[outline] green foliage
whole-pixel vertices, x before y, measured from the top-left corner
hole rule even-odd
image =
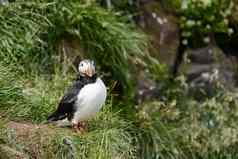
[[[0,28],[1,35],[0,46],[0,58],[2,63],[0,66],[0,117],[7,118],[11,120],[26,121],[37,123],[44,122],[46,118],[57,106],[60,97],[63,93],[65,89],[72,81],[72,76],[69,72],[66,77],[61,75],[61,70],[55,57],[59,56],[56,48],[58,41],[70,37],[79,39],[80,45],[86,52],[85,57],[94,58],[103,71],[111,72],[113,77],[123,83],[127,87],[131,85],[128,62],[129,57],[134,56],[142,56],[144,53],[143,49],[146,47],[145,36],[134,31],[132,26],[124,24],[123,20],[118,17],[113,13],[107,11],[94,5],[76,1],[21,1],[19,0],[6,6],[0,6],[0,13],[1,17]],[[105,109],[94,120],[89,122],[91,132],[84,136],[79,136],[66,129],[57,130],[57,129],[35,132],[30,136],[31,140],[20,139],[13,130],[8,130],[5,126],[0,128],[0,139],[1,143],[27,155],[32,158],[36,157],[45,158],[67,158],[72,157],[71,149],[62,142],[66,136],[72,139],[75,150],[74,155],[78,158],[135,158],[136,150],[133,145],[134,139],[129,132],[130,127],[130,122],[120,118],[118,113],[113,113],[111,109],[111,104],[107,104]],[[38,72],[51,73],[50,77]]]
[[[129,76],[129,70],[128,59],[132,56],[141,56],[145,54],[145,50],[147,43],[144,35],[133,30],[134,27],[124,23],[123,20],[118,17],[113,13],[96,6],[93,3],[85,4],[79,1],[39,1],[34,1],[30,0],[24,1],[19,0],[6,6],[0,6],[0,31],[1,35],[0,46],[0,58],[6,63],[10,63],[17,64],[19,69],[23,71],[36,71],[40,69],[45,72],[47,71],[52,73],[54,63],[58,63],[55,57],[59,56],[57,50],[57,42],[67,37],[79,39],[80,44],[77,44],[85,50],[84,58],[89,57],[95,59],[98,65],[102,66],[102,70],[109,71],[113,78],[121,82],[124,87],[131,87],[132,83]],[[28,70],[25,68],[31,68]]]
[[[4,145],[14,149],[32,158],[69,158],[82,159],[87,158],[91,159],[100,158],[106,159],[115,158],[134,158],[135,154],[135,148],[132,144],[133,137],[127,132],[128,123],[110,111],[111,104],[108,104],[104,110],[94,120],[89,122],[90,126],[88,133],[80,135],[69,130],[66,128],[58,128],[51,126],[41,125],[37,128],[29,123],[28,128],[31,132],[22,136],[17,132],[14,131],[14,129],[0,129],[0,139],[3,138],[4,140]],[[22,126],[19,122],[17,126]],[[30,138],[31,140],[26,139]]]
[[[18,85],[17,87],[17,83],[14,78],[16,77],[14,73],[10,74],[11,70],[2,64],[0,64],[0,104],[0,116],[5,116],[5,114],[7,114],[9,110],[9,107],[17,107],[18,104],[22,104],[23,103],[22,101],[23,97],[21,93],[21,89]]]
[[[161,0],[161,3],[163,7],[164,8],[170,11],[170,12],[174,12],[177,11],[175,12],[179,11],[179,9],[181,5],[181,0]]]
[[[95,1],[103,7],[108,9],[113,10],[119,14],[125,19],[127,19],[127,22],[130,23],[134,23],[133,17],[137,15],[139,11],[138,8],[138,2],[131,0],[97,0]],[[111,2],[109,5],[108,2]]]
[[[75,11],[79,12],[78,15],[82,15],[73,19],[69,19],[70,22],[79,26],[80,30],[79,36],[85,49],[90,53],[92,58],[96,58],[97,64],[104,68],[108,69],[112,73],[114,78],[118,80],[124,84],[124,88],[127,88],[131,86],[128,67],[128,60],[130,56],[137,56],[142,57],[145,53],[146,43],[144,35],[136,32],[131,32],[131,26],[126,25],[120,22],[118,22],[114,15],[112,17],[112,13],[108,13],[98,8],[92,7],[84,11],[81,7],[74,7]],[[69,31],[74,33],[75,29],[74,28],[70,28]]]
[[[203,100],[197,101],[190,92],[188,85],[184,82],[183,78],[180,78],[175,81],[166,82],[162,85],[161,92],[165,97],[164,101],[159,101],[147,102],[142,105],[141,106],[138,113],[140,132],[142,130],[140,144],[145,145],[142,147],[141,155],[147,158],[181,158],[236,158],[235,151],[237,144],[237,130],[238,128],[236,124],[238,111],[238,98],[237,93],[232,93],[221,89],[216,91],[213,96],[208,98],[204,96]]]
[[[47,29],[50,24],[50,22],[44,14],[46,14],[49,4],[45,3],[46,4],[40,4],[25,2],[19,2],[17,3],[10,3],[11,5],[4,6],[0,6],[0,31],[1,35],[0,44],[0,57],[3,62],[10,64],[17,64],[19,68],[24,64],[31,67],[35,62],[39,62],[39,63],[44,61],[49,57],[48,53],[44,48],[45,44],[39,36],[44,33]]]
[[[181,6],[179,11],[181,15],[180,18],[180,26],[182,30],[182,35],[184,39],[182,44],[187,45],[191,41],[190,45],[198,45],[196,44],[200,39],[200,43],[209,43],[211,39],[208,38],[209,33],[226,33],[230,35],[234,33],[233,29],[228,27],[229,21],[229,16],[231,16],[233,7],[234,7],[234,2],[231,0],[181,0]],[[193,43],[192,39],[196,39]]]
[[[63,78],[56,73],[50,81],[40,76],[31,76],[26,79],[22,78],[19,82],[15,80],[18,74],[12,75],[8,69],[1,65],[0,70],[0,79],[6,78],[9,80],[1,80],[1,85],[0,89],[1,95],[0,116],[1,120],[0,127],[0,143],[15,150],[27,155],[32,158],[36,157],[39,158],[68,158],[73,155],[76,158],[113,158],[117,157],[122,158],[134,158],[136,150],[133,144],[134,139],[129,132],[131,125],[131,123],[119,117],[119,112],[113,112],[111,103],[106,104],[103,109],[96,118],[88,122],[89,126],[89,132],[84,135],[79,135],[66,128],[49,127],[39,123],[45,121],[47,116],[55,110],[60,97],[65,89],[70,83],[70,78]],[[6,125],[7,121],[2,123],[2,117],[19,121],[28,121],[39,124],[40,129],[36,129],[34,125],[28,122],[31,132],[25,136],[27,140],[23,137],[16,135],[20,132],[14,132],[14,130],[8,129]],[[66,138],[72,141],[73,149],[65,143]],[[11,89],[9,91],[5,91],[10,82]],[[28,140],[29,137],[32,140]],[[22,127],[19,122],[18,124]]]
[[[69,74],[68,78],[64,77],[63,79],[60,74],[53,76],[53,80],[47,80],[45,77],[37,76],[28,77],[27,79],[22,78],[22,79],[16,81],[16,77],[21,77],[19,74],[11,75],[12,71],[5,71],[6,69],[5,67],[1,67],[0,70],[4,73],[0,74],[0,78],[5,78],[5,80],[1,80],[2,84],[0,91],[1,98],[0,102],[1,102],[0,110],[4,115],[6,117],[13,119],[17,119],[30,120],[35,122],[39,122],[44,121],[49,113],[53,111],[57,105],[60,97],[63,93],[65,88],[70,84],[71,79]]]
[[[238,118],[238,97],[236,93],[232,93],[217,89],[212,97],[203,96],[203,102],[195,99],[183,77],[171,80],[168,74],[168,69],[152,58],[142,60],[151,62],[145,66],[151,74],[152,78],[159,82],[160,92],[163,97],[163,101],[152,101],[146,102],[139,106],[138,113],[133,109],[133,105],[124,105],[122,111],[122,105],[112,105],[112,102],[107,102],[103,109],[95,118],[88,122],[89,126],[89,132],[83,135],[76,134],[70,129],[41,124],[52,111],[56,109],[59,100],[66,88],[70,85],[73,78],[72,72],[68,72],[62,75],[62,68],[57,60],[59,56],[57,48],[59,41],[69,38],[77,39],[85,52],[83,56],[95,59],[101,70],[123,83],[124,88],[132,87],[133,82],[130,73],[129,59],[144,57],[146,53],[147,42],[144,35],[134,30],[134,26],[127,24],[122,17],[118,17],[115,13],[98,7],[93,0],[88,3],[84,1],[39,0],[35,1],[31,0],[18,0],[5,6],[0,6],[0,120],[0,149],[4,145],[27,155],[32,158],[109,158],[159,158],[163,159],[237,158],[237,144],[238,128],[236,122]],[[189,0],[183,2],[179,11],[182,15],[181,20],[181,26],[184,38],[188,39],[198,35],[207,36],[211,31],[218,32],[229,32],[228,24],[226,19],[231,15],[230,11],[233,7],[232,1],[215,1]],[[31,123],[37,124],[40,128],[30,132],[31,136],[17,136],[19,132],[9,129],[5,119],[26,122],[34,128]],[[179,6],[179,0],[169,2],[174,6]],[[127,0],[117,5],[127,5]],[[52,73],[48,76],[38,72]],[[115,107],[120,110],[115,112]]]

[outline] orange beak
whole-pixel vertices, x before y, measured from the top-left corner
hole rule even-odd
[[[86,69],[86,74],[90,77],[92,77],[94,73],[93,69],[90,67],[88,67],[87,71]]]

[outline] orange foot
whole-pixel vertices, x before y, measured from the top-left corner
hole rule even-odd
[[[74,124],[72,125],[74,132],[79,133],[80,133],[80,129],[78,128],[78,124]]]
[[[73,128],[76,133],[78,133],[82,134],[86,132],[87,132],[87,124],[84,122],[80,122],[76,124],[73,124]]]

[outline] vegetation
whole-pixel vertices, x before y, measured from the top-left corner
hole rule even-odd
[[[120,117],[119,112],[112,111],[112,102],[110,102],[110,95],[107,97],[109,102],[105,105],[105,109],[93,121],[89,121],[90,124],[89,133],[81,136],[67,129],[59,129],[54,126],[50,126],[41,130],[34,130],[34,125],[32,125],[33,132],[28,136],[19,136],[18,132],[14,132],[15,129],[11,129],[7,126],[10,120],[22,122],[41,124],[45,122],[46,118],[55,108],[62,93],[75,77],[73,72],[69,71],[62,75],[63,68],[62,68],[60,59],[60,50],[56,50],[60,41],[68,38],[78,39],[80,46],[86,52],[77,55],[86,58],[93,58],[101,68],[101,72],[110,73],[114,79],[118,78],[126,88],[132,85],[129,75],[129,68],[128,61],[130,56],[143,56],[146,51],[146,40],[144,35],[132,30],[133,26],[124,24],[122,19],[114,14],[92,4],[85,4],[79,1],[70,1],[66,2],[60,1],[20,1],[20,0],[5,6],[0,6],[1,24],[0,57],[1,61],[0,70],[0,103],[0,116],[3,121],[0,131],[1,153],[11,149],[32,158],[134,158],[136,155],[135,139],[130,132],[131,127],[131,122]],[[63,142],[72,140],[73,150]],[[64,63],[71,67],[73,63]],[[5,158],[10,155],[0,156]]]
[[[226,159],[237,158],[238,127],[236,123],[238,118],[238,98],[237,93],[228,91],[218,85],[211,96],[200,92],[198,100],[183,76],[172,80],[168,73],[168,68],[152,57],[147,54],[149,44],[146,36],[124,17],[124,13],[119,15],[113,10],[122,11],[123,6],[131,6],[127,1],[113,1],[114,10],[103,9],[99,4],[105,5],[104,1],[89,1],[33,0],[18,0],[0,7],[0,135],[0,158],[13,158],[14,154],[28,158],[97,158],[101,159],[118,158],[179,159],[222,158]],[[94,59],[107,82],[109,92],[106,104],[96,118],[88,121],[89,129],[86,134],[78,134],[67,128],[60,128],[54,125],[44,123],[46,118],[57,106],[59,100],[66,88],[70,85],[76,74],[73,60],[65,52],[65,46],[60,46],[62,41],[76,42],[80,48],[79,52],[75,51],[75,56]],[[181,22],[182,36],[190,38],[199,34],[206,35],[212,30],[216,32],[229,32],[229,27],[225,19],[231,15],[230,11],[233,7],[233,1],[218,3],[218,1],[185,1],[176,1],[161,2],[168,6],[180,6],[179,10]],[[136,108],[130,97],[135,95],[134,82],[135,62],[130,59],[142,60],[145,68],[149,73],[151,78],[160,84],[160,90],[163,100],[146,101]],[[125,90],[119,93],[123,102],[118,101],[113,92],[114,81],[119,81]],[[127,15],[135,12],[134,7],[133,10],[123,11]],[[209,24],[211,28],[205,28]],[[202,25],[197,25],[200,21]],[[69,67],[66,71],[64,67]]]
[[[31,70],[52,71],[52,69],[57,62],[58,57],[61,50],[57,50],[57,44],[62,40],[70,38],[73,39],[77,38],[80,42],[80,47],[86,52],[78,55],[95,59],[98,65],[103,67],[109,71],[115,79],[119,79],[125,87],[131,86],[128,69],[128,62],[129,56],[142,56],[145,54],[146,50],[145,50],[147,43],[144,35],[132,30],[133,26],[127,25],[125,26],[122,19],[118,17],[113,13],[100,8],[95,5],[85,4],[79,1],[69,1],[65,2],[61,1],[21,1],[19,0],[9,5],[0,7],[1,18],[0,29],[1,34],[0,47],[0,57],[5,63],[18,63],[18,68],[24,70],[28,68]],[[31,67],[25,67],[25,65],[29,66],[30,63]]]
[[[144,131],[143,137],[145,141],[150,141],[143,151],[149,159],[151,155],[155,158],[210,158],[236,158],[236,151],[235,149],[237,141],[236,136],[237,128],[236,124],[237,118],[237,93],[227,92],[218,87],[217,93],[210,97],[204,95],[202,101],[197,101],[193,96],[187,84],[183,80],[183,78],[169,84],[165,84],[162,90],[166,100],[162,101],[145,102],[140,108],[138,114],[139,120],[141,121],[140,125]],[[176,87],[171,87],[173,85]]]
[[[181,1],[181,6],[179,12],[181,13],[180,24],[181,29],[183,30],[182,35],[184,39],[183,44],[188,45],[189,40],[191,44],[196,46],[197,42],[193,42],[192,40],[196,36],[199,41],[199,36],[202,44],[206,44],[210,42],[212,39],[210,39],[209,34],[214,33],[225,33],[229,35],[230,35],[234,33],[234,29],[229,27],[229,17],[231,16],[233,8],[234,8],[234,2],[231,0],[220,1],[212,0],[200,0],[192,1],[194,0],[190,0],[186,1]]]
[[[135,155],[135,148],[132,142],[133,138],[128,130],[131,127],[129,122],[119,117],[117,112],[112,112],[112,103],[108,103],[103,111],[96,118],[89,122],[89,133],[82,136],[79,135],[66,128],[62,129],[49,127],[42,129],[35,129],[32,125],[33,132],[28,136],[19,137],[17,133],[5,127],[4,125],[10,120],[38,123],[45,122],[47,115],[53,111],[57,105],[58,100],[70,80],[67,78],[63,78],[55,73],[54,79],[50,80],[46,80],[38,76],[26,80],[28,81],[17,81],[23,87],[18,87],[16,81],[13,81],[17,78],[8,73],[8,69],[1,65],[1,82],[6,82],[1,84],[1,105],[0,109],[2,118],[8,119],[3,124],[3,127],[1,127],[0,144],[4,144],[11,147],[20,152],[23,153],[32,158],[36,155],[36,158],[69,158],[66,156],[73,155],[78,157],[76,158],[111,158],[118,157],[133,158]],[[74,148],[73,153],[68,145],[64,144],[65,140],[71,141]],[[36,151],[35,147],[32,145],[39,144]],[[15,85],[17,87],[12,87],[11,85]],[[27,138],[31,138],[31,140],[26,140]],[[7,88],[10,84],[11,88]],[[21,142],[25,140],[27,142]]]

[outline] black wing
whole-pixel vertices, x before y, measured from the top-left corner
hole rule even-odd
[[[61,100],[56,111],[47,118],[48,122],[60,120],[65,118],[69,116],[67,115],[72,115],[72,114],[74,110],[74,104],[77,99],[77,96],[79,92],[84,85],[84,83],[79,80],[76,80],[73,85],[69,88]]]

